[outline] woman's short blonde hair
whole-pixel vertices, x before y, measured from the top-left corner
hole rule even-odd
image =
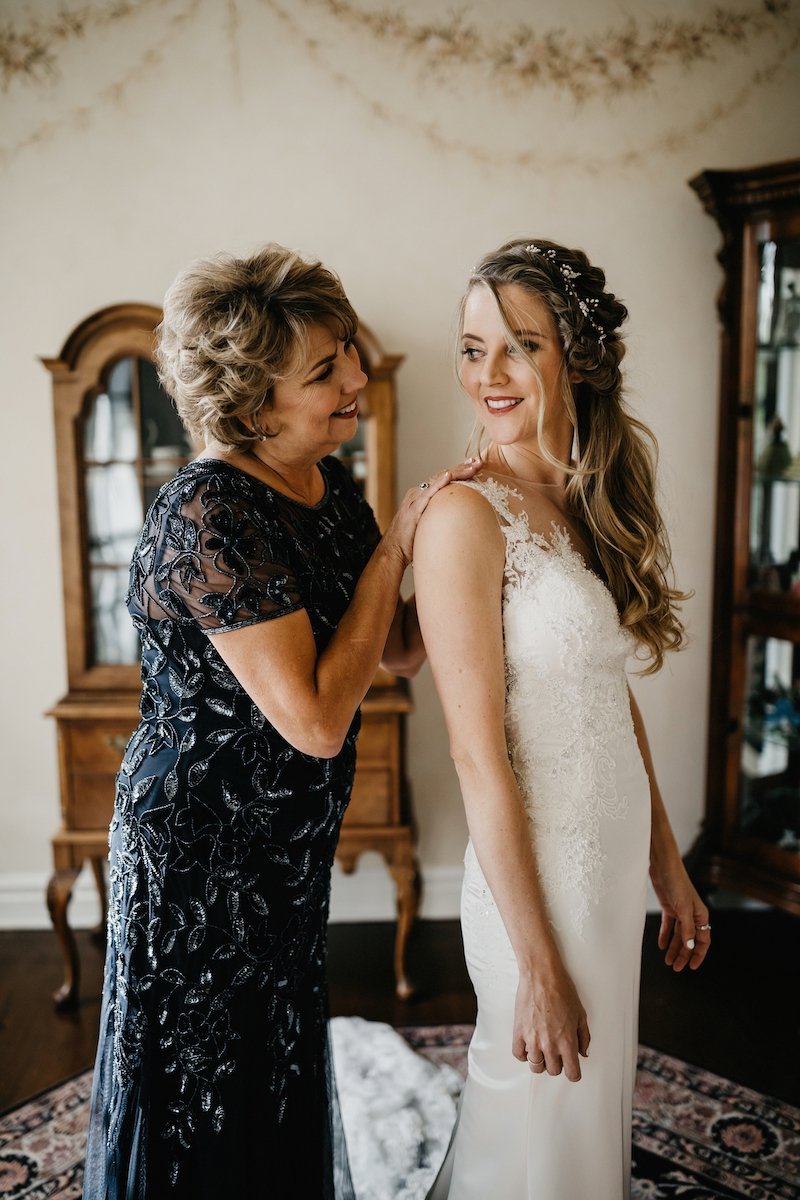
[[[156,363],[161,383],[173,399],[182,422],[197,444],[216,443],[229,450],[245,450],[265,432],[258,415],[270,408],[274,384],[296,372],[307,352],[310,327],[321,324],[329,327],[336,337],[346,341],[355,336],[358,320],[338,277],[321,263],[272,242],[247,259],[222,254],[193,263],[178,275],[165,296],[162,321],[156,332]]]

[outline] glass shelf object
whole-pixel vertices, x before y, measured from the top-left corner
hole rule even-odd
[[[129,356],[117,360],[108,372],[103,389],[90,398],[84,418],[83,431],[84,492],[93,661],[98,664],[125,664],[139,661],[138,640],[125,606],[130,561],[146,512],[161,487],[192,454],[190,443],[169,397],[160,386],[154,365],[146,358]]]
[[[785,850],[800,851],[800,644],[775,638],[751,637],[748,641],[746,662],[747,678],[742,746],[738,824],[740,832]]]
[[[760,277],[757,299],[754,415],[753,432],[753,468],[750,517],[750,585],[754,590],[800,594],[800,240],[764,241],[759,245]]]

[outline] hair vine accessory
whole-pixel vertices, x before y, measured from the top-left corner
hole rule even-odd
[[[600,301],[596,298],[585,298],[579,294],[574,281],[580,278],[580,273],[574,270],[566,264],[558,262],[555,249],[542,249],[533,242],[522,247],[527,253],[541,256],[551,260],[558,269],[564,281],[566,289],[574,299],[582,313],[598,334],[598,343],[603,346],[606,336],[606,331],[599,322],[594,314]]]

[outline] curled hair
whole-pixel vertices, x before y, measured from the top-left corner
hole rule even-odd
[[[626,349],[618,328],[628,316],[625,306],[605,288],[605,275],[579,250],[571,250],[552,242],[514,240],[485,256],[472,272],[461,307],[461,330],[467,295],[475,286],[485,286],[494,294],[510,341],[539,376],[542,399],[538,418],[540,451],[546,459],[567,473],[566,500],[569,509],[589,533],[624,626],[633,634],[644,657],[650,660],[643,674],[659,671],[666,651],[682,649],[686,635],[678,607],[688,595],[673,587],[671,550],[654,491],[658,449],[652,432],[630,412],[624,400],[620,365]],[[530,351],[515,338],[512,307],[502,289],[513,284],[530,291],[545,303],[553,318],[563,353],[560,396],[574,425],[574,463],[563,463],[548,450],[543,438],[545,390]],[[581,377],[574,393],[568,379],[572,373]]]
[[[337,276],[317,260],[305,258],[295,251],[271,242],[248,259],[224,254],[195,262],[178,275],[165,296],[162,321],[157,330],[155,359],[161,383],[174,400],[180,418],[196,443],[214,442],[228,450],[244,450],[266,432],[259,419],[270,408],[274,385],[295,372],[308,351],[310,327],[323,323],[338,339],[347,341],[355,335],[358,321]]]

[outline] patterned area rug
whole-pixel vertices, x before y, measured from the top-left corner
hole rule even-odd
[[[800,1110],[732,1083],[653,1050],[641,1048],[634,1117],[634,1200],[797,1200],[800,1196]],[[455,1098],[464,1069],[471,1026],[404,1027],[402,1043],[388,1026],[340,1017],[334,1024],[334,1043],[346,1121],[366,1125],[372,1161],[382,1119],[396,1132],[390,1148],[397,1149],[398,1113],[403,1117],[408,1136],[431,1151],[429,1164],[418,1152],[401,1185],[387,1185],[388,1173],[360,1187],[359,1200],[422,1200],[444,1146]],[[39,1200],[78,1200],[81,1194],[83,1158],[91,1075],[89,1071],[0,1117],[0,1196]],[[364,1122],[367,1077],[373,1072],[362,1049],[369,1038],[379,1039],[383,1058],[397,1050],[391,1069],[401,1068],[402,1088],[395,1085],[397,1104],[387,1107],[384,1086],[383,1111]],[[348,1142],[360,1143],[361,1135],[348,1124]],[[356,1160],[365,1160],[364,1145],[354,1147]]]

